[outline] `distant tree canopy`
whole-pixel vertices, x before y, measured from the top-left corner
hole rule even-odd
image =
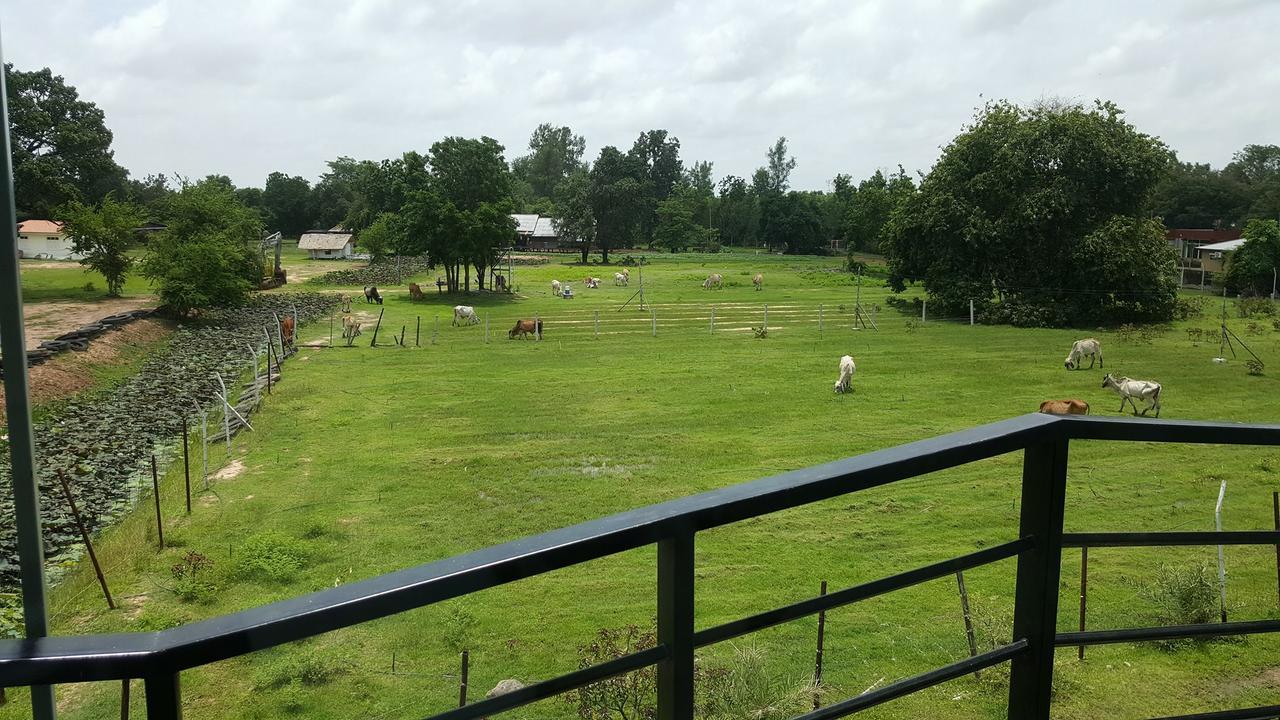
[[[526,203],[549,199],[555,195],[557,187],[573,173],[583,168],[583,157],[585,150],[585,139],[580,135],[575,135],[569,127],[558,127],[548,123],[542,123],[532,133],[529,143],[529,154],[516,158],[512,163],[512,173],[515,180],[525,184],[526,193],[523,199]]]
[[[53,219],[55,208],[74,201],[96,205],[108,192],[124,190],[126,171],[116,163],[110,148],[113,137],[105,125],[103,112],[93,103],[80,99],[77,90],[47,68],[30,72],[15,70],[11,64],[4,64],[9,115],[15,201],[18,219],[39,218]]]
[[[957,312],[973,299],[990,319],[1034,326],[1169,319],[1176,299],[1175,258],[1158,221],[1147,219],[1153,194],[1169,162],[1169,152],[1159,140],[1135,131],[1115,105],[1044,105],[1026,109],[1004,102],[988,104],[968,127],[950,143],[917,192],[893,213],[886,234],[892,285],[900,291],[908,279],[922,281],[932,303]]]
[[[1246,240],[1244,245],[1230,254],[1226,270],[1225,284],[1227,288],[1243,295],[1269,295],[1275,285],[1277,268],[1280,268],[1280,222],[1273,219],[1253,219],[1248,222],[1242,234]]]
[[[256,203],[246,198],[242,197],[246,205],[262,207],[267,227],[290,237],[296,237],[314,226],[315,210],[313,206],[311,185],[305,178],[298,176],[290,176],[280,172],[273,172],[268,176],[264,187],[260,192]]]

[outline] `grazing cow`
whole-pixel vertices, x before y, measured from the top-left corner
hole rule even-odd
[[[342,318],[343,332],[342,338],[353,338],[361,334],[361,323],[355,318],[349,315]]]
[[[593,288],[594,289],[599,287],[600,278],[592,277],[589,276],[584,278],[584,285],[589,288]]]
[[[352,299],[351,296],[344,294],[339,294],[338,299],[341,312],[346,313],[351,313],[351,303]]]
[[[845,355],[840,358],[839,365],[839,377],[834,386],[834,392],[839,393],[846,393],[851,391],[851,379],[856,369],[853,358],[849,355]]]
[[[383,304],[383,300],[376,287],[377,286],[369,286],[364,288],[364,292],[367,304],[376,302],[379,306]]]
[[[557,296],[561,294],[561,285],[560,281],[552,279],[551,284],[552,294]]]
[[[619,272],[615,272],[614,277],[615,282],[615,286],[624,286],[628,285],[629,280],[628,276],[623,273]]]
[[[717,273],[711,273],[703,283],[704,289],[718,288],[722,288],[723,279],[721,274]]]
[[[415,283],[410,283],[408,288],[411,300],[418,301],[423,299],[423,293],[419,285]]]
[[[461,325],[470,325],[479,323],[480,321],[473,307],[469,306],[458,305],[453,307],[453,316],[452,325],[456,326]]]
[[[509,339],[513,339],[518,336],[523,338],[530,334],[534,335],[536,339],[541,339],[543,331],[543,325],[541,319],[532,320],[522,319],[517,321],[515,325],[509,332]]]
[[[1084,356],[1090,356],[1090,370],[1094,365],[1095,357],[1099,367],[1103,367],[1103,360],[1100,342],[1093,338],[1075,341],[1068,356],[1065,360],[1064,365],[1069,371],[1079,368]]]
[[[281,327],[282,343],[285,348],[293,345],[295,340],[295,318],[291,315],[286,315],[281,321]]]
[[[1148,411],[1154,409],[1156,413],[1155,417],[1159,417],[1161,407],[1160,403],[1161,385],[1152,381],[1136,380],[1125,377],[1117,378],[1108,373],[1104,378],[1102,387],[1111,389],[1121,396],[1122,403],[1118,412],[1123,412],[1126,402],[1131,405],[1136,417],[1139,413],[1134,397],[1141,398],[1146,406],[1140,413],[1145,417]]]
[[[763,273],[757,273],[753,278],[752,282],[756,291],[759,291],[763,289]]]
[[[498,274],[500,275],[495,275],[495,287],[497,291],[507,291],[507,285],[505,276]]]
[[[621,268],[621,273],[629,279],[630,271],[629,273],[629,268],[625,267]]]
[[[1077,399],[1066,399],[1062,400],[1048,400],[1041,403],[1039,409],[1039,413],[1062,415],[1074,414],[1085,415],[1089,414],[1089,406],[1087,402]]]

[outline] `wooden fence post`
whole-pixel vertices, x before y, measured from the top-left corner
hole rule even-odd
[[[381,308],[375,327],[375,330],[372,337],[370,347],[376,347],[377,336],[380,328],[380,323],[386,308]]]
[[[594,338],[598,340],[599,332],[599,311],[597,308],[594,312]]]
[[[164,544],[163,529],[160,498],[158,484],[158,475],[156,458],[153,453],[151,456],[151,469],[153,481],[153,490],[159,549],[163,550],[165,546]]]
[[[1080,632],[1084,632],[1086,628],[1087,581],[1088,565],[1088,557],[1087,546],[1081,546],[1081,571],[1080,590],[1079,613],[1079,628]],[[1085,645],[1082,644],[1078,646],[1078,659],[1083,660],[1085,656]]]
[[[416,316],[415,335],[415,347],[420,347],[420,316]]]
[[[821,704],[820,694],[817,690],[821,686],[823,662],[825,633],[825,609],[819,611],[818,618],[817,643],[815,661],[813,709],[818,710]],[[825,596],[827,592],[827,580],[822,580],[820,586],[820,596]]]
[[[819,315],[818,319],[819,329],[820,336],[823,331],[823,320],[824,308],[823,304],[819,304]]]
[[[651,316],[652,334],[653,338],[657,336],[656,321],[656,309],[651,308]]]
[[[186,511],[189,515],[192,511],[191,498],[191,490],[189,466],[188,427],[188,419],[185,413],[182,420],[183,434],[183,449],[184,479],[186,499]]]
[[[970,298],[969,305],[969,315],[970,325],[973,326],[974,324],[974,301]]]
[[[969,599],[964,579],[963,572],[958,570],[956,576],[961,603],[962,614],[965,627],[966,635],[971,657],[978,655],[975,635],[970,608]],[[975,679],[980,679],[980,672],[975,670],[974,675]]]
[[[715,323],[715,313],[716,311],[715,306],[712,306],[710,310],[710,322],[709,333],[714,335]]]
[[[469,651],[464,648],[461,658],[461,669],[459,693],[459,707],[463,707],[467,704],[469,672]]]
[[[59,469],[57,475],[74,522],[78,529],[95,573],[106,600],[109,609],[115,609],[116,607],[110,592],[99,562],[94,551],[91,539],[80,515],[63,470]]]
[[[766,302],[763,308],[763,328],[766,332],[768,328],[768,306]]]

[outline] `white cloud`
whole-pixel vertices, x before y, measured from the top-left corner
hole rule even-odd
[[[1280,143],[1274,117],[1280,105],[1280,70],[1271,61],[1271,30],[1280,24],[1280,4],[1255,0],[1138,0],[1124,4],[1097,0],[964,0],[954,4],[920,0],[794,0],[617,0],[398,2],[391,0],[227,0],[217,4],[155,0],[9,0],[0,10],[6,57],[20,68],[50,67],[105,110],[118,158],[136,177],[150,172],[227,173],[239,184],[259,184],[274,169],[315,178],[332,157],[383,158],[418,149],[447,134],[492,135],[518,156],[538,122],[567,124],[587,138],[589,157],[610,144],[626,148],[642,130],[660,126],[681,139],[685,160],[713,160],[717,174],[750,175],[778,135],[787,135],[799,163],[792,179],[797,187],[823,188],[838,171],[862,177],[879,168],[929,169],[939,151],[987,98],[1028,103],[1043,97],[1110,98],[1144,131],[1162,137],[1186,159],[1221,165],[1246,142]]]

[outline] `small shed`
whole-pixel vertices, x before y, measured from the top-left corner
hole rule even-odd
[[[19,256],[25,258],[43,258],[63,260],[79,260],[83,257],[73,251],[71,238],[66,235],[63,229],[63,223],[59,221],[32,219],[17,224],[17,231]]]
[[[303,234],[299,239],[298,248],[307,251],[310,259],[343,259],[348,258],[353,254],[354,245],[351,233],[335,229],[329,230],[313,230]]]
[[[1224,269],[1226,260],[1230,253],[1236,250],[1247,241],[1242,238],[1201,245],[1196,249],[1201,262],[1201,267],[1207,272],[1219,272]]]
[[[539,217],[532,231],[528,246],[530,250],[554,250],[559,247],[560,241],[557,221],[549,217]]]

